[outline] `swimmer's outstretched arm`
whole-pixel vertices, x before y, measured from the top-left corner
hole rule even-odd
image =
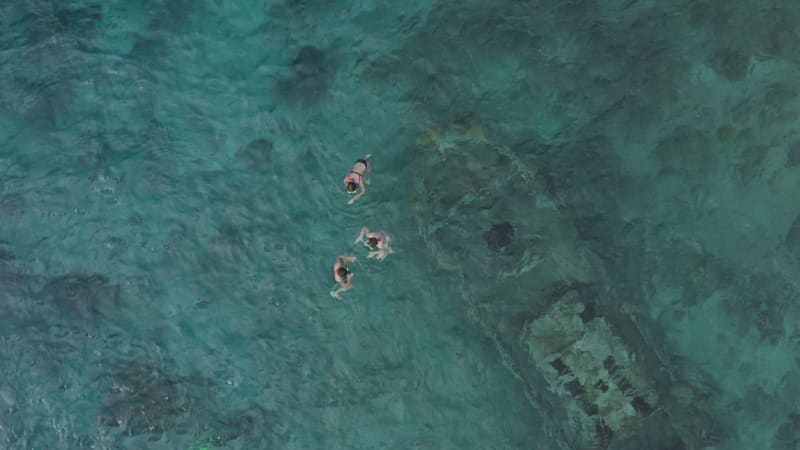
[[[340,286],[336,288],[332,290],[331,289],[330,295],[335,298],[339,300],[341,300],[341,292],[342,292],[348,289]]]
[[[357,256],[355,255],[341,255],[337,256],[337,262],[339,262],[343,264],[349,262],[353,262],[357,260]]]
[[[369,232],[370,231],[366,228],[368,227],[362,227],[358,236],[354,243],[357,244],[361,242],[363,240],[364,236],[368,234]]]
[[[348,205],[353,203],[362,196],[363,196],[366,190],[365,183],[362,176],[362,181],[363,182],[359,183],[360,191],[348,201]]]

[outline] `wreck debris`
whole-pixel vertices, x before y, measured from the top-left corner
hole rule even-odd
[[[599,442],[606,441],[612,436],[623,434],[640,419],[651,414],[658,407],[658,396],[625,344],[614,332],[606,319],[598,315],[593,304],[580,301],[577,294],[572,292],[553,304],[544,314],[532,321],[524,328],[522,341],[526,344],[532,358],[552,389],[574,403],[569,412],[574,418],[583,422],[589,421],[595,424],[595,440]]]

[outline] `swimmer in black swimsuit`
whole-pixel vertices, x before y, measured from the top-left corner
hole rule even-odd
[[[350,194],[355,196],[348,201],[348,204],[352,204],[366,192],[366,177],[371,172],[372,166],[368,159],[371,155],[367,155],[365,158],[357,160],[352,167],[351,170],[344,179],[344,183],[349,194]],[[361,191],[359,193],[358,191],[360,187]]]

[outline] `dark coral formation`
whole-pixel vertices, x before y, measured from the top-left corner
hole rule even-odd
[[[90,3],[84,6],[66,5],[62,6],[54,12],[55,23],[54,29],[60,32],[73,33],[80,37],[87,36],[93,34],[102,19],[102,6],[98,3]]]
[[[20,193],[12,192],[0,196],[0,210],[5,216],[15,215],[19,215],[23,213],[27,202],[25,196]]]
[[[181,418],[191,410],[194,399],[199,393],[193,391],[193,386],[185,379],[170,372],[164,364],[145,358],[135,358],[130,360],[119,361],[114,364],[112,372],[103,377],[105,386],[103,386],[104,398],[100,416],[100,423],[105,426],[122,428],[125,435],[151,434],[156,435],[175,428]]]
[[[93,322],[103,315],[104,308],[112,307],[118,304],[120,296],[120,289],[118,285],[113,285],[106,276],[98,274],[73,273],[51,278],[44,286],[38,295],[46,304],[54,308],[68,320],[82,323]]]
[[[659,163],[662,174],[673,174],[678,171],[685,172],[701,172],[707,169],[714,157],[709,137],[705,131],[688,125],[677,125],[671,132],[660,139],[652,153],[655,160]]]
[[[786,167],[795,167],[800,165],[800,140],[796,140],[791,142],[788,146],[786,158]]]
[[[324,52],[320,49],[313,46],[307,45],[302,47],[292,62],[292,67],[295,73],[298,78],[307,78],[320,76],[325,73],[326,67],[326,57]]]
[[[495,223],[485,235],[485,239],[488,247],[495,251],[499,251],[509,246],[515,238],[515,228],[508,222]]]
[[[90,3],[82,6],[65,4],[69,2],[54,2],[51,14],[42,14],[33,1],[27,10],[19,15],[12,25],[26,31],[24,35],[28,42],[33,43],[52,37],[54,32],[64,35],[81,39],[93,37],[102,19],[102,6],[98,3]]]
[[[91,45],[102,19],[102,6],[98,3],[89,3],[81,6],[65,4],[70,2],[54,2],[50,5],[41,5],[42,2],[25,2],[24,6],[9,3],[0,7],[0,16],[7,25],[17,31],[13,33],[5,33],[2,42],[4,48],[27,48],[15,58],[14,70],[0,71],[0,110],[10,110],[28,124],[50,129],[57,124],[59,116],[72,98],[75,84],[82,78],[86,56],[82,51]]]
[[[276,94],[281,98],[297,102],[306,107],[318,102],[327,95],[333,75],[332,63],[322,49],[307,44],[301,48],[291,63],[292,75],[276,83]]]
[[[264,138],[257,138],[236,152],[236,157],[248,164],[251,168],[259,170],[264,170],[270,167],[272,159],[273,142]]]
[[[719,50],[714,53],[711,59],[711,65],[717,73],[718,73],[729,81],[734,82],[739,81],[746,77],[750,66],[750,57],[737,49],[724,48]]]
[[[793,255],[795,259],[800,260],[800,215],[798,215],[793,222],[790,227],[785,238],[785,243],[788,250]]]
[[[761,145],[753,145],[745,148],[740,155],[736,164],[736,168],[743,182],[748,182],[758,177],[758,175],[762,172],[763,168],[762,166],[768,154],[768,147]]]
[[[775,433],[773,439],[773,450],[794,450],[800,447],[800,414],[790,414],[784,422],[783,422]]]
[[[278,448],[285,443],[285,426],[275,412],[271,411],[256,403],[252,403],[245,408],[238,409],[225,413],[224,417],[218,420],[214,427],[216,436],[213,440],[214,444],[226,446],[238,445],[244,448]]]

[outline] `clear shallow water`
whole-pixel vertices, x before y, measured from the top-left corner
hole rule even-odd
[[[640,364],[659,400],[656,410],[605,443],[608,448],[797,448],[797,238],[797,91],[796,6],[775,1],[755,8],[717,2],[630,3],[550,2],[352,4],[321,2],[10,2],[0,8],[0,169],[2,183],[0,448],[267,448],[574,449],[591,447],[570,411],[575,400],[552,386],[526,352],[526,329],[546,312],[568,285],[593,302]],[[376,171],[366,197],[350,207],[339,183],[353,161],[373,152]],[[362,225],[392,233],[397,252],[381,264],[370,261],[352,242]],[[357,251],[356,287],[339,303],[329,297],[333,257]],[[470,140],[492,143],[487,148],[441,137],[450,124],[471,113]],[[433,148],[417,137],[437,129]]]

